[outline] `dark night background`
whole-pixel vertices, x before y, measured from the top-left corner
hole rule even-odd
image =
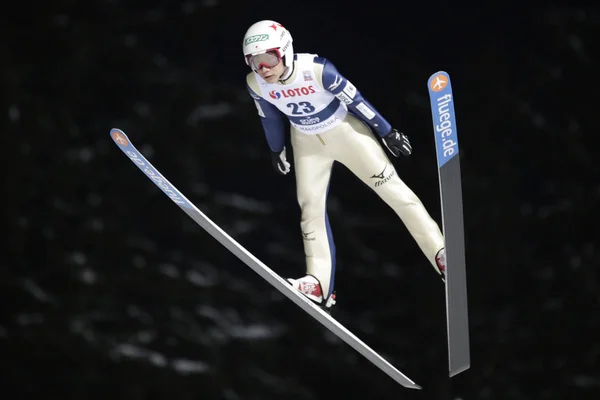
[[[600,202],[599,166],[595,161],[597,128],[600,13],[597,8],[516,5],[459,7],[428,2],[401,7],[371,1],[353,9],[346,3],[235,3],[216,0],[190,1],[59,0],[54,2],[16,3],[2,12],[2,146],[4,238],[1,275],[0,370],[3,398],[297,400],[336,399],[600,399],[599,245],[595,234]],[[444,287],[392,211],[343,167],[335,168],[328,209],[338,250],[338,320],[425,389],[419,392],[401,387],[264,281],[185,215],[128,160],[109,138],[110,127],[122,128],[151,162],[207,215],[265,263],[286,278],[305,272],[293,176],[282,177],[274,173],[256,110],[245,88],[246,67],[240,46],[247,26],[260,19],[276,19],[292,31],[296,52],[313,52],[329,58],[396,127],[412,137],[414,156],[393,160],[400,174],[440,222],[437,172],[426,81],[438,69],[451,73],[461,150],[466,233],[472,367],[451,381],[447,376]]]

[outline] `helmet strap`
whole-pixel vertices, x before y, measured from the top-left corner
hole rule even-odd
[[[279,80],[279,82],[283,83],[293,74],[294,68],[294,64],[292,61],[292,66],[290,67],[286,67],[286,69],[282,75]]]

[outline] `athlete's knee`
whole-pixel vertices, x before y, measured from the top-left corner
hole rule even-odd
[[[408,205],[420,205],[421,201],[417,194],[400,179],[396,175],[393,178],[381,185],[375,187],[375,191],[377,191],[382,197],[394,199],[399,202]]]
[[[326,210],[325,204],[323,200],[322,196],[312,196],[308,195],[310,196],[305,196],[300,199],[299,203],[301,211],[302,221],[309,221],[320,218],[324,218]]]

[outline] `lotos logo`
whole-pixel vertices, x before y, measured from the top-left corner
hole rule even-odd
[[[447,78],[442,74],[438,74],[431,79],[430,84],[430,89],[434,92],[438,92],[442,90],[447,86],[448,82]]]
[[[269,96],[273,99],[280,99],[283,95],[283,98],[287,98],[308,95],[316,92],[313,86],[311,85],[309,86],[302,87],[291,89],[287,89],[279,91],[274,90],[269,92]]]
[[[115,129],[113,129],[111,133],[111,135],[114,141],[120,146],[125,147],[129,144],[127,139],[119,130]]]
[[[248,45],[256,42],[265,41],[269,39],[269,35],[267,34],[261,34],[257,35],[251,36],[245,39],[244,45]]]

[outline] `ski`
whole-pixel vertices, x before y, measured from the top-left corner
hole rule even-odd
[[[464,231],[462,192],[457,129],[452,88],[449,74],[443,71],[439,71],[429,76],[428,85],[436,148],[443,232],[445,240],[446,258],[446,277],[445,281],[449,374],[450,378],[470,368],[470,351],[466,273]]]
[[[211,220],[189,200],[173,185],[137,150],[124,132],[118,129],[111,129],[110,134],[116,144],[141,171],[192,219],[231,252],[269,283],[333,333],[344,341],[398,383],[407,388],[416,389],[422,388],[410,379],[368,346],[340,323],[309,300],[242,246]]]

